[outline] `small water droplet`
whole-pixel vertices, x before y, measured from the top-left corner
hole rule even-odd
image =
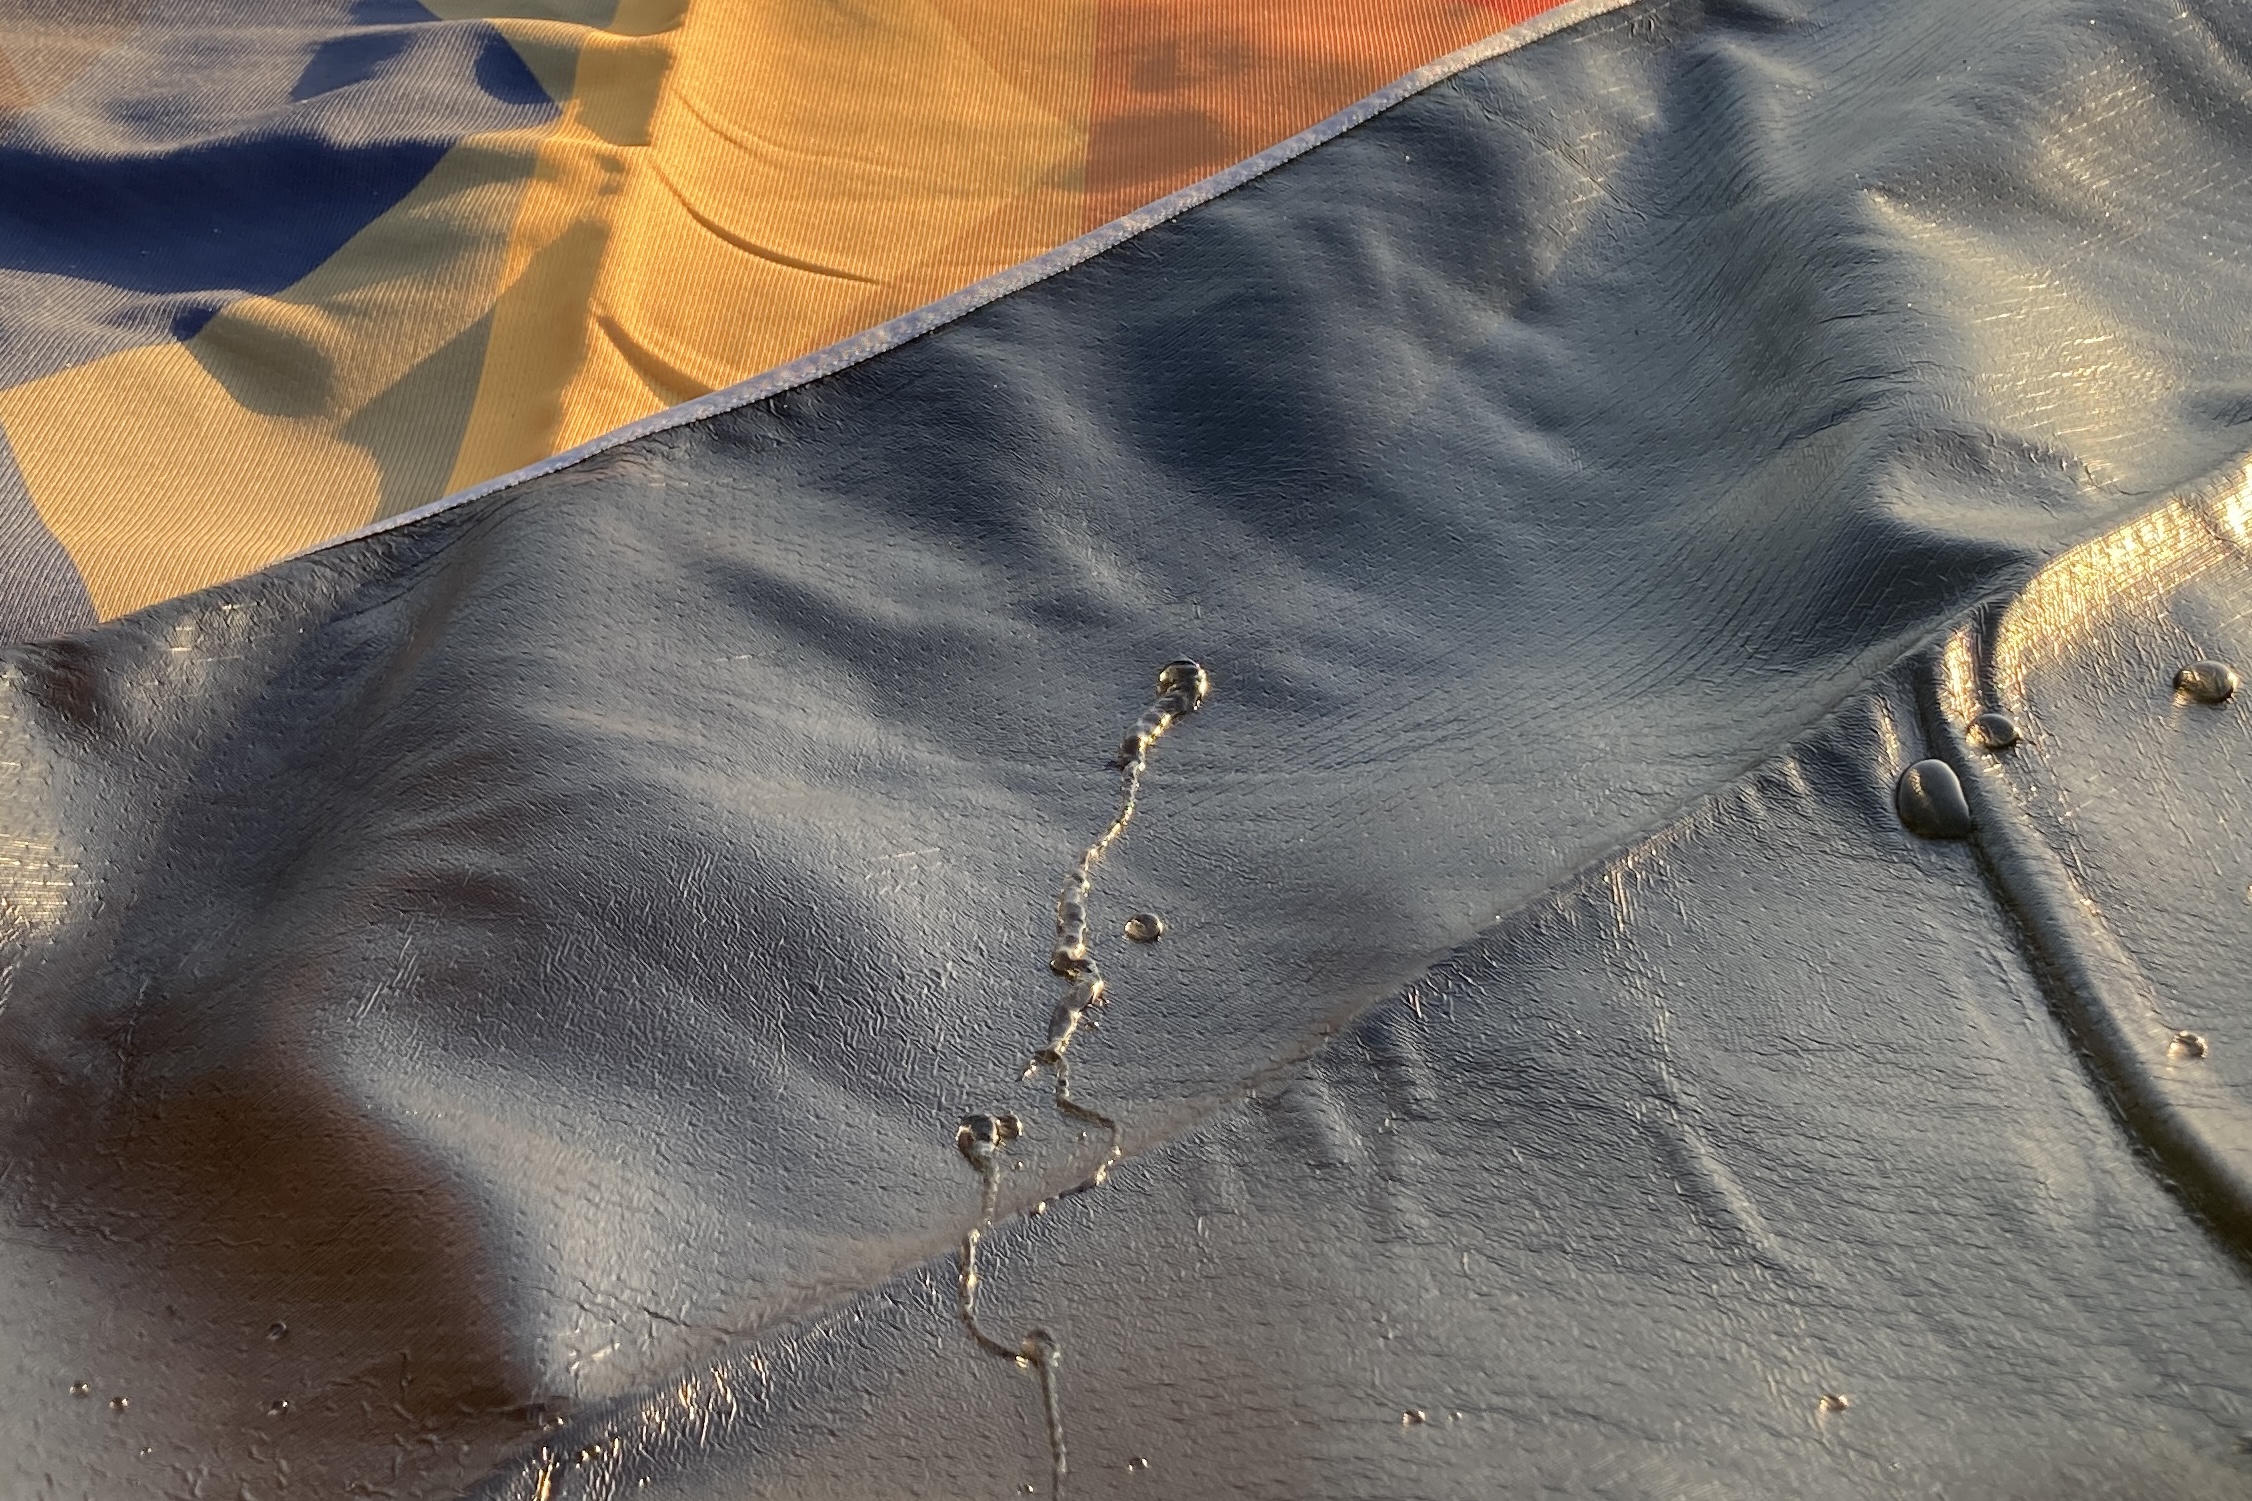
[[[1127,938],[1137,943],[1150,944],[1157,942],[1163,935],[1165,930],[1162,920],[1155,913],[1139,913],[1130,917],[1125,924],[1124,931]]]
[[[75,1398],[84,1398],[90,1396],[90,1386],[88,1382],[82,1380],[72,1382],[69,1387],[69,1394]]]
[[[129,1399],[122,1395],[112,1397],[109,1405],[114,1412],[125,1412],[129,1406]]]
[[[1022,1121],[1013,1114],[980,1114],[965,1115],[960,1118],[957,1133],[957,1146],[963,1156],[973,1163],[982,1167],[990,1162],[1009,1143],[1017,1139],[1022,1133]]]
[[[2193,1031],[2183,1030],[2175,1033],[2168,1043],[2168,1056],[2175,1059],[2202,1059],[2208,1055],[2210,1045],[2203,1036]]]
[[[1818,1403],[1818,1410],[1823,1413],[1841,1412],[1850,1409],[1851,1399],[1844,1393],[1822,1393]]]
[[[271,1402],[267,1409],[269,1415],[278,1417],[287,1415],[291,1410],[291,1403],[285,1398],[278,1398]]]
[[[266,1332],[266,1338],[270,1341],[279,1341],[285,1338],[289,1332],[289,1327],[285,1322],[276,1321],[270,1324]]]
[[[2226,664],[2210,661],[2199,661],[2181,668],[2175,676],[2174,685],[2177,691],[2200,704],[2217,705],[2228,701],[2237,691],[2239,680],[2237,673]]]
[[[1146,1457],[1137,1456],[1128,1461],[1127,1468],[1130,1472],[1143,1472],[1149,1468],[1149,1461]]]
[[[1896,786],[1896,810],[1904,825],[1920,837],[1937,840],[1968,838],[1973,828],[1970,810],[1960,781],[1953,769],[1943,761],[1928,759],[1916,762],[1903,772]]]
[[[1972,720],[1968,728],[1971,741],[1980,748],[1990,751],[1999,751],[2015,745],[2020,739],[2019,727],[2014,719],[2007,714],[1991,711],[1979,715]]]
[[[1193,659],[1181,658],[1167,663],[1161,668],[1157,678],[1157,690],[1160,695],[1179,695],[1185,706],[1180,712],[1193,712],[1203,704],[1211,689],[1211,677],[1205,668]]]
[[[1408,1409],[1402,1412],[1401,1423],[1405,1426],[1426,1425],[1429,1421],[1427,1412],[1420,1409]]]

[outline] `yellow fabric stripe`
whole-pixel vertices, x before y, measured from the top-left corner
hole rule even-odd
[[[517,226],[514,273],[496,311],[480,394],[452,478],[457,487],[501,473],[895,315],[1069,238],[1077,229],[1092,74],[1095,0],[1064,0],[1030,10],[1012,0],[898,0],[882,8],[832,0],[698,0],[680,24],[634,51],[587,55],[571,116],[549,141]]]
[[[633,159],[648,141],[682,13],[682,0],[621,0],[608,30],[590,36],[582,47],[575,86],[563,118],[545,142],[514,224],[479,390],[452,474],[457,487],[467,454],[516,452],[504,437],[496,441],[495,410],[503,414],[499,427],[535,434],[555,431],[558,382],[584,363],[589,304]],[[509,459],[475,477],[516,467],[527,460]]]
[[[538,131],[472,137],[448,153],[425,181],[288,292],[231,304],[189,342],[129,350],[0,392],[0,416],[36,507],[83,573],[96,609],[105,618],[249,571],[384,513],[420,502],[444,481],[451,445],[475,386],[479,362],[460,342],[476,343],[505,261],[505,232],[539,146]]]
[[[103,619],[250,571],[348,529],[422,503],[443,492],[483,366],[490,311],[509,267],[510,232],[547,129],[473,135],[456,146],[415,190],[287,292],[229,305],[190,342],[131,350],[0,392],[0,418],[37,509],[78,566]],[[571,95],[580,46],[608,16],[613,0],[429,0],[440,18],[489,20],[558,102]]]

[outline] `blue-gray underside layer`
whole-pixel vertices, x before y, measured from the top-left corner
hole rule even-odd
[[[294,1488],[584,1496],[1003,1496],[1046,1475],[1037,1383],[975,1349],[953,1317],[952,1250],[978,1204],[952,1125],[965,1110],[1025,1116],[986,1270],[993,1327],[1055,1329],[1075,1496],[2241,1495],[2252,1312],[2225,1203],[2185,1179],[2075,1029],[2096,1004],[2042,955],[1987,845],[1917,841],[1892,817],[1892,776],[1949,739],[1924,702],[1933,656],[2070,550],[2211,481],[2252,444],[2252,34],[2230,6],[1894,3],[1634,6],[1478,67],[1107,253],[837,374],[6,662],[1,1047],[16,1364],[0,1364],[7,1466],[106,1496],[141,1462],[258,1490],[286,1459]],[[2197,1019],[2231,1088],[2233,937],[2202,967],[2161,943],[2166,915],[2241,900],[2242,776],[2170,702],[2164,648],[2227,653],[2238,633],[2225,569],[2199,574],[2179,637],[2097,610],[2027,701],[2035,791],[1994,783],[2092,900],[2081,915]],[[1106,1026],[1074,1045],[1074,1089],[1124,1120],[1130,1156],[1112,1184],[1025,1219],[1097,1154],[1018,1073],[1046,1029],[1054,892],[1116,793],[1104,761],[1179,653],[1215,672],[1215,698],[1158,746],[1135,824],[1096,875]],[[2151,822],[2051,823],[2057,786],[2101,804],[2109,760],[2195,750]],[[1145,908],[1169,923],[1156,947],[1124,945],[1116,924]]]

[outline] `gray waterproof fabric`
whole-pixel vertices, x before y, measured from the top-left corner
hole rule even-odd
[[[954,1124],[966,1111],[1018,1114],[984,1264],[988,1328],[1048,1327],[1073,1496],[2244,1495],[2252,1315],[2238,1255],[2235,927],[2243,918],[2241,707],[2175,698],[2172,658],[2236,645],[2238,455],[2252,445],[2252,22],[2239,8],[2105,1],[1681,4],[1631,8],[1463,74],[1285,167],[1076,269],[835,377],[70,640],[10,652],[0,673],[0,1069],[6,1113],[7,1487],[63,1495],[1004,1496],[1053,1482],[1039,1375],[978,1350],[956,1317],[956,1250],[980,1203]],[[1093,922],[1109,1003],[1070,1049],[1075,1094],[1122,1123],[1127,1160],[1084,1194],[1105,1136],[1018,1075],[1049,1030],[1054,893],[1118,794],[1106,761],[1176,654],[1210,667],[1215,696],[1155,747],[1135,823],[1095,870]],[[1967,782],[1977,838],[1921,841],[1895,817],[1894,777],[1930,754]],[[2022,745],[1996,758],[1957,733],[1974,708],[2016,714]],[[1169,925],[1151,947],[1119,936],[1138,909]]]

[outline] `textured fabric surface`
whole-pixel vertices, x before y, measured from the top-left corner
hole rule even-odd
[[[1094,1191],[1013,1227],[985,1259],[987,1323],[1062,1330],[1071,1495],[1273,1497],[2240,1497],[2252,1478],[2242,1443],[2252,1316],[2242,1269],[2127,1148],[2045,994],[1971,845],[1918,841],[1892,817],[1893,745],[1921,753],[1915,687],[1904,675],[1691,814],[1497,925],[1333,1038],[1305,1067],[1270,1076]],[[1047,1454],[1034,1382],[954,1338],[952,1267],[936,1260],[662,1389],[581,1415],[476,1494],[483,1498],[942,1496],[1046,1493]]]
[[[1556,0],[1311,0],[1217,7],[1166,0],[1066,0],[1037,9],[978,0],[686,4],[686,0],[246,0],[219,8],[144,0],[7,0],[0,15],[0,421],[14,458],[0,455],[0,632],[11,641],[74,627],[217,581],[509,470],[893,318],[1276,143],[1408,70],[1551,7]],[[56,540],[8,545],[28,525]]]
[[[2240,9],[2106,1],[1672,4],[1630,8],[1481,66],[1111,252],[826,380],[620,446],[425,519],[1,659],[0,1033],[9,1486],[77,1495],[295,1490],[516,1497],[1001,1496],[1046,1487],[1053,1458],[1037,1375],[979,1350],[957,1317],[956,1249],[981,1212],[957,1119],[1015,1113],[985,1265],[986,1324],[1010,1340],[1045,1325],[1075,1496],[2242,1495],[2252,1402],[2233,925],[2247,884],[2240,705],[2176,697],[2173,659],[2237,651],[2252,341],[2252,34]],[[1020,1072],[1050,1031],[1055,892],[1118,796],[1110,759],[1166,659],[1188,652],[1219,685],[1154,751],[1137,818],[1095,877],[1104,1025],[1071,1044],[1074,1092],[1123,1124],[1124,1162],[1082,1194],[1105,1139]],[[1895,816],[1895,777],[1935,756],[1967,787],[1974,839],[1919,840]],[[1960,721],[1998,707],[2021,721],[2015,758],[1973,753]],[[1118,932],[1145,909],[1169,925],[1153,947]]]

